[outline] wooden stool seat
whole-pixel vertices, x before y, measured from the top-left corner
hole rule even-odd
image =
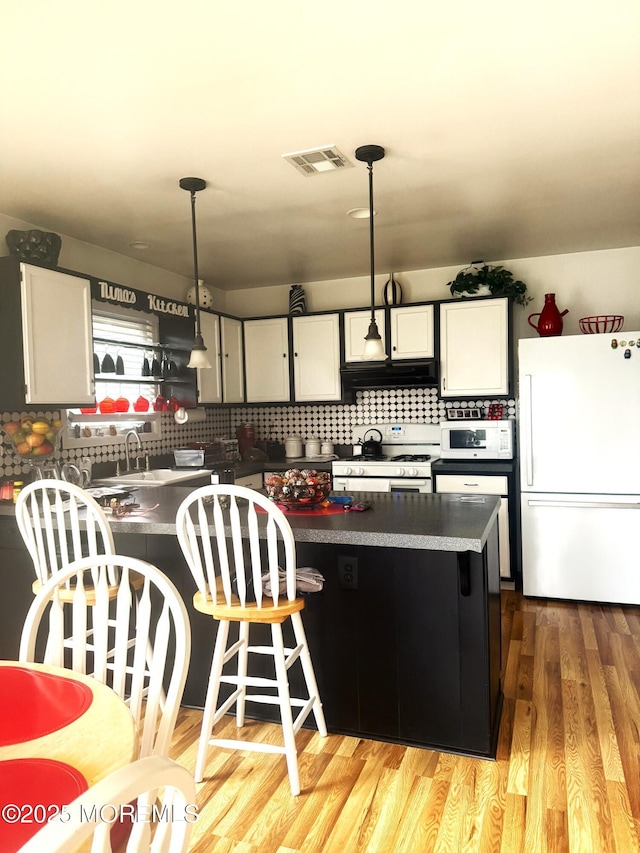
[[[74,583],[67,588],[60,590],[59,595],[61,601],[65,603],[72,603],[74,596]],[[95,590],[90,584],[86,583],[84,587],[88,605],[92,606],[96,604]],[[130,586],[138,592],[142,587],[145,580],[140,576],[132,573],[130,580]],[[109,600],[114,600],[118,594],[119,584],[111,584],[107,586],[108,592]],[[32,584],[32,590],[35,596],[39,592],[43,585],[40,579],[36,579]]]
[[[239,621],[253,622],[265,624],[282,623],[293,613],[301,611],[305,605],[304,600],[300,598],[276,605],[268,604],[258,608],[256,603],[249,602],[244,607],[239,602],[228,605],[216,605],[210,600],[206,600],[198,590],[193,597],[194,608],[200,612],[210,615],[216,620]]]

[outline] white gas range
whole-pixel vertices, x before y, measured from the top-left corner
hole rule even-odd
[[[332,462],[332,487],[334,491],[421,492],[432,492],[431,464],[440,456],[440,428],[438,424],[412,424],[394,423],[384,424],[361,425],[354,427],[352,434],[355,455],[347,459],[340,459]],[[374,455],[365,455],[364,451],[371,452],[371,438],[378,442],[378,432],[382,438]]]

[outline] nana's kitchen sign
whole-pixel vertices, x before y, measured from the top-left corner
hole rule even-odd
[[[157,314],[165,314],[180,317],[189,318],[193,316],[193,309],[190,305],[161,297],[156,295],[104,281],[92,280],[92,297],[102,302],[148,311]]]

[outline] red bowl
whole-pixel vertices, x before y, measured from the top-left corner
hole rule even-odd
[[[595,315],[587,317],[581,318],[578,323],[583,334],[612,333],[618,332],[622,329],[624,321],[624,316],[620,315]]]

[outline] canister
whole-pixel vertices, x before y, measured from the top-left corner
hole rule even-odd
[[[302,457],[302,438],[298,435],[294,435],[286,438],[285,441],[285,454],[287,458],[291,458],[293,459]]]
[[[238,446],[241,457],[247,449],[255,446],[255,429],[253,424],[247,423],[241,423],[236,429],[236,437],[238,441]]]
[[[305,447],[305,456],[309,458],[313,458],[320,455],[320,449],[321,445],[319,439],[315,438],[311,438],[306,440]]]

